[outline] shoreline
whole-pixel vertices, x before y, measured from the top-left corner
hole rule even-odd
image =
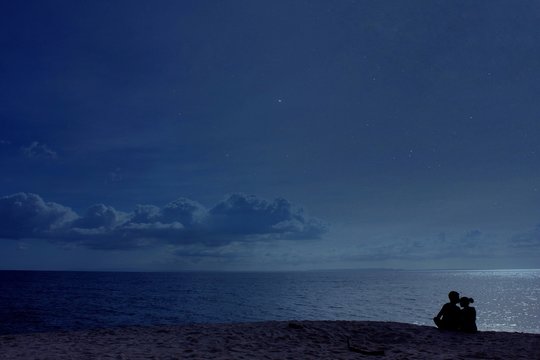
[[[0,335],[0,347],[3,359],[148,359],[309,359],[351,359],[380,357],[386,359],[466,359],[470,358],[533,359],[540,354],[540,334],[512,332],[483,331],[473,334],[437,330],[434,326],[417,325],[393,322],[363,321],[296,321],[292,320],[248,323],[136,326],[86,330],[4,335]]]

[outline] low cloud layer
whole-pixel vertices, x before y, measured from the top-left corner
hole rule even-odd
[[[515,235],[501,234],[494,232],[485,232],[475,229],[464,231],[458,231],[442,232],[438,234],[415,237],[394,237],[390,236],[368,243],[363,244],[349,249],[347,253],[340,253],[340,259],[347,261],[381,261],[385,260],[418,261],[433,259],[476,259],[489,258],[494,259],[528,257],[540,254],[540,224],[532,230]]]
[[[523,250],[538,248],[540,247],[540,223],[535,228],[527,232],[522,233],[517,235],[512,238],[512,246],[515,248],[525,249]]]
[[[233,242],[316,239],[326,232],[326,227],[321,221],[307,216],[302,209],[294,206],[285,199],[265,200],[257,197],[240,194],[229,195],[225,199],[209,209],[192,200],[181,198],[162,207],[151,205],[139,205],[131,212],[122,212],[103,204],[92,205],[83,215],[78,214],[68,207],[52,202],[45,202],[39,195],[27,193],[18,193],[0,198],[0,215],[3,225],[0,229],[0,239],[45,239],[53,242],[75,244],[95,249],[130,249],[148,246],[201,244],[210,247],[225,245]]]

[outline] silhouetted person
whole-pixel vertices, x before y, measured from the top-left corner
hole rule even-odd
[[[450,302],[443,305],[439,313],[433,319],[435,323],[439,329],[450,330],[458,330],[460,325],[461,311],[457,305],[460,301],[460,297],[459,293],[455,291],[451,291],[448,295]]]
[[[477,331],[476,320],[476,311],[474,307],[468,306],[475,301],[471,298],[463,297],[460,300],[460,305],[462,308],[460,311],[460,330],[466,332],[470,332],[472,333]]]

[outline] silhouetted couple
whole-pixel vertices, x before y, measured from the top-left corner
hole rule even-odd
[[[439,313],[433,319],[439,329],[450,330],[457,330],[467,332],[477,332],[476,319],[476,312],[475,308],[469,305],[475,301],[472,298],[460,297],[459,293],[455,291],[451,291],[448,295],[450,302],[443,305],[443,306]],[[457,306],[458,302],[461,307],[461,309]]]

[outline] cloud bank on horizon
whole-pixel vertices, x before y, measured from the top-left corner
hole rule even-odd
[[[169,244],[174,245],[186,245],[199,244],[209,247],[223,246],[233,242],[318,239],[327,231],[326,225],[320,220],[307,216],[302,209],[281,198],[270,201],[250,195],[238,194],[228,195],[225,199],[209,209],[190,199],[180,198],[162,207],[151,205],[139,205],[131,212],[123,212],[105,204],[97,204],[89,207],[83,215],[78,214],[70,208],[57,203],[44,201],[39,195],[28,193],[17,193],[0,198],[0,216],[4,224],[0,229],[0,239],[42,239],[54,242],[73,244],[92,249],[113,250],[124,250]]]
[[[507,236],[491,234],[475,229],[461,233],[447,232],[415,238],[382,235],[378,241],[359,241],[354,245],[339,246],[335,234],[329,233],[329,226],[319,219],[309,216],[299,207],[282,198],[269,201],[255,196],[238,193],[229,195],[209,209],[190,199],[180,198],[161,207],[153,205],[138,205],[130,212],[120,211],[109,205],[99,204],[92,205],[80,215],[69,207],[53,202],[47,202],[37,194],[22,192],[0,197],[0,217],[4,225],[0,228],[0,240],[38,240],[64,247],[106,251],[115,250],[157,249],[161,247],[169,247],[169,254],[196,262],[208,258],[236,261],[254,256],[271,259],[300,266],[321,262],[332,263],[355,263],[385,261],[424,261],[448,259],[480,259],[488,253],[495,258],[530,256],[540,251],[540,225],[533,229]],[[310,243],[308,249],[303,240],[321,240]]]

